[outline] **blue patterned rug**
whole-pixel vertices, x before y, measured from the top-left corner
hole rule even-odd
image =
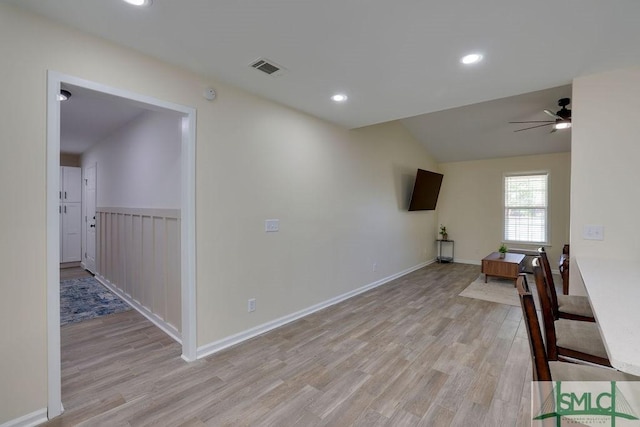
[[[86,277],[88,278],[65,280],[60,282],[60,299],[61,325],[78,322],[98,317],[130,310],[131,307],[101,284],[93,277]]]

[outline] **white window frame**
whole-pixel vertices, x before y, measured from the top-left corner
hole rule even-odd
[[[505,243],[527,245],[542,245],[549,246],[551,229],[549,221],[549,212],[550,208],[549,204],[549,200],[551,176],[550,172],[546,170],[540,171],[514,172],[505,173],[503,174],[502,183],[502,241]],[[506,181],[508,177],[528,176],[532,176],[534,175],[545,175],[547,180],[547,185],[545,199],[545,241],[539,241],[508,240],[506,234],[506,211],[507,207],[506,202]]]

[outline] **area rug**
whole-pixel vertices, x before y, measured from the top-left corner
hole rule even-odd
[[[514,285],[515,280],[497,278],[492,276],[488,278],[487,284],[485,281],[485,274],[479,274],[481,275],[459,294],[460,296],[488,301],[514,306],[520,306],[519,296],[517,290]],[[533,275],[527,273],[527,281],[536,303],[536,307],[539,307],[539,302],[534,280]]]
[[[86,277],[86,278],[66,280],[60,282],[60,307],[61,325],[78,322],[98,317],[130,310],[131,307],[101,284],[93,277]]]

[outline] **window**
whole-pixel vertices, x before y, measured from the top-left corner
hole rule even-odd
[[[508,175],[504,177],[504,240],[512,242],[535,243],[546,243],[548,235],[547,216],[548,206],[547,202],[548,180],[547,172],[518,175]]]

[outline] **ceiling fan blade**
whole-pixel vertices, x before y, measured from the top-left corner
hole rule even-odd
[[[558,119],[562,119],[562,117],[557,115],[557,114],[547,109],[544,109],[543,111],[550,116],[555,118]]]
[[[553,123],[548,123],[535,126],[521,129],[517,130],[513,131],[515,132],[518,132],[531,129],[547,126],[552,125],[556,122],[551,122]]]
[[[553,123],[556,121],[548,120],[534,120],[532,121],[513,121],[507,122],[513,124],[534,123]]]

